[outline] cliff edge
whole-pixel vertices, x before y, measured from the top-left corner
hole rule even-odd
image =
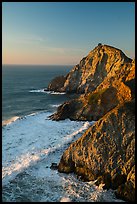
[[[82,95],[77,99],[68,101],[63,104],[57,109],[57,113],[54,114],[50,117],[54,120],[59,120],[69,118],[72,120],[97,120],[119,104],[132,99],[133,93],[135,93],[134,87],[135,81],[135,61],[129,58],[120,50],[116,48],[106,45],[99,45],[90,52],[86,57],[81,60],[79,64],[74,67],[63,79],[62,83],[58,80],[52,80],[55,82],[53,86],[52,81],[48,87],[55,87],[54,91],[55,90],[72,93],[79,93]],[[58,85],[61,84],[61,86]]]
[[[51,119],[56,120],[60,120],[68,118],[72,120],[93,120],[97,122],[87,130],[78,140],[71,144],[67,150],[63,154],[58,166],[58,171],[68,173],[73,172],[80,176],[84,181],[96,180],[97,186],[101,183],[105,184],[104,188],[111,188],[116,190],[116,196],[127,201],[135,201],[135,61],[129,58],[120,50],[111,46],[99,44],[70,71],[63,79],[61,83],[56,80],[52,81],[49,85],[49,89],[53,87],[52,83],[56,81],[54,84],[54,90],[56,91],[56,86],[58,91],[70,93],[77,93],[81,94],[78,99],[67,101],[57,108],[57,112],[50,116]]]
[[[97,180],[96,184],[98,185],[101,183],[105,184],[105,188],[117,189],[116,193],[117,197],[121,198],[127,201],[135,201],[135,113],[134,115],[135,108],[134,99],[133,101],[124,103],[124,104],[115,108],[109,112],[99,120],[84,133],[78,140],[71,144],[67,150],[64,153],[60,161],[58,168],[59,172],[63,172],[68,173],[73,172],[80,176],[84,181]]]

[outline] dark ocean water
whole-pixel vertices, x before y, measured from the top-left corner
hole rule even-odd
[[[30,114],[30,113],[42,110],[47,110],[51,109],[57,105],[68,99],[73,96],[63,94],[65,95],[51,94],[42,92],[41,90],[47,87],[50,81],[55,77],[61,75],[65,75],[69,72],[72,67],[73,66],[24,66],[18,65],[14,66],[8,65],[6,65],[2,67],[2,119],[5,120],[12,118],[10,117],[18,116],[22,116]],[[32,91],[35,90],[34,92]]]

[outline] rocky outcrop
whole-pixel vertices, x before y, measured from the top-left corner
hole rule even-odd
[[[62,86],[63,88],[66,78],[65,76],[59,76],[55,78],[54,78],[48,86],[47,90],[52,91],[59,91],[59,93]]]
[[[79,111],[83,106],[83,105],[82,101],[81,101],[77,99],[72,99],[74,100],[67,101],[61,105],[57,108],[57,113],[52,114],[54,115],[49,116],[50,119],[58,121],[59,120],[63,120],[67,118],[71,119],[72,120],[77,120],[78,109]]]
[[[59,120],[68,118],[72,120],[87,120],[92,121],[92,120],[96,121],[119,104],[121,104],[125,101],[130,101],[133,97],[134,89],[135,88],[130,86],[134,80],[129,80],[126,86],[122,81],[121,83],[117,83],[116,86],[110,86],[107,88],[100,89],[83,96],[81,96],[77,99],[74,99],[70,101],[65,102],[65,103],[58,107],[57,112],[50,117],[54,120]]]
[[[90,92],[95,90],[99,84],[103,82],[107,75],[112,75],[117,71],[122,68],[122,66],[126,63],[131,63],[132,60],[126,56],[123,52],[118,49],[112,47],[107,45],[101,45],[94,48],[87,56],[82,59],[78,65],[76,65],[68,75],[66,80],[64,84],[63,90],[67,92],[71,92],[84,93]]]
[[[102,83],[106,77],[106,76],[110,75],[111,76],[117,74],[115,73],[120,71],[118,70],[123,70],[124,66],[128,66],[132,61],[133,60],[129,58],[120,50],[111,46],[105,45],[100,45],[96,47],[91,51],[90,51],[88,55],[81,60],[80,63],[75,66],[74,67],[68,74],[65,78],[66,78],[64,83],[64,80],[62,84],[58,86],[58,91],[69,92],[81,93],[85,93],[93,91],[96,89],[98,85]],[[60,80],[58,79],[54,81],[54,80],[50,83],[48,88],[51,89],[51,86],[53,91],[55,84],[58,84]]]
[[[134,115],[135,108],[135,104],[134,100],[132,100],[116,107],[105,115],[86,131],[78,140],[71,144],[67,150],[64,153],[60,161],[58,168],[59,171],[67,173],[74,172],[78,175],[85,181],[96,180],[97,178],[96,184],[104,183],[106,188],[117,189],[117,196],[125,200],[130,201],[134,201],[135,197],[135,113]]]
[[[58,166],[58,171],[67,173],[74,172],[84,180],[96,180],[96,184],[104,183],[106,188],[116,189],[116,196],[128,201],[135,201],[135,61],[129,58],[119,49],[106,45],[99,44],[96,48],[89,53],[87,57],[83,58],[78,65],[75,66],[65,78],[63,85],[59,87],[58,91],[75,92],[81,94],[79,98],[68,101],[61,105],[57,110],[58,111],[49,117],[54,120],[59,120],[69,118],[72,120],[91,120],[98,121],[84,133],[76,142],[72,143],[68,149],[64,153]]]
[[[66,102],[58,108],[57,112],[51,118],[54,120],[69,118],[72,120],[97,120],[119,104],[125,101],[130,101],[135,93],[134,81],[135,77],[135,62],[125,56],[123,52],[115,48],[108,46],[104,45],[104,46],[100,45],[90,52],[86,60],[90,61],[91,55],[94,63],[89,67],[89,62],[85,61],[85,59],[78,65],[79,69],[76,69],[77,65],[73,69],[67,76],[64,85],[65,86],[59,90],[67,91],[70,86],[65,84],[70,84],[73,88],[69,88],[70,93],[75,91],[79,92],[78,90],[83,93],[79,98],[71,101]],[[107,55],[107,59],[104,64],[101,64],[102,60],[101,61],[100,55]],[[82,84],[85,83],[86,78],[86,85],[83,86]],[[79,73],[88,73],[82,75]],[[69,109],[74,111],[65,111]],[[95,73],[91,75],[92,71]],[[81,71],[85,69],[85,72]],[[98,68],[98,63],[100,65]],[[92,84],[94,80],[94,85]],[[82,90],[80,87],[83,87]]]

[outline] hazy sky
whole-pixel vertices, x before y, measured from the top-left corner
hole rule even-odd
[[[99,43],[111,45],[120,49],[129,57],[134,58],[135,54],[135,2],[59,2],[6,2],[8,3],[2,2],[2,63],[7,64],[68,64],[72,65],[76,64],[94,48]]]

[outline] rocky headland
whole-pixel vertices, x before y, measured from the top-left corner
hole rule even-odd
[[[68,118],[72,120],[83,120],[96,121],[94,125],[89,128],[79,139],[70,145],[63,155],[58,166],[58,171],[68,173],[73,172],[80,176],[84,181],[96,180],[97,186],[101,183],[105,184],[103,188],[111,188],[116,190],[117,197],[122,198],[127,201],[135,201],[135,61],[129,58],[120,50],[111,46],[99,44],[85,57],[65,76],[58,77],[52,80],[48,87],[48,90],[71,93],[76,93],[80,94],[79,98],[68,101],[58,107],[57,112],[50,116],[51,119],[56,120],[60,120]]]

